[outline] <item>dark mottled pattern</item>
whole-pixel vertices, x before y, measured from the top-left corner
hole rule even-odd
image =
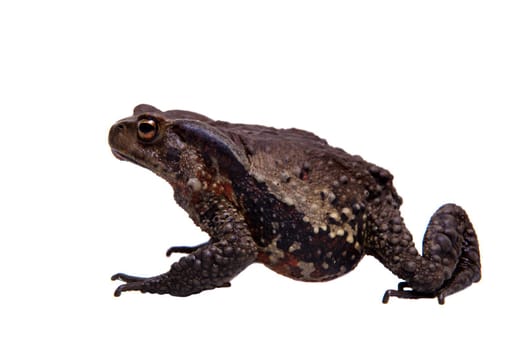
[[[335,278],[351,271],[365,254],[372,255],[403,280],[396,289],[386,291],[383,301],[387,302],[390,297],[413,298],[437,297],[440,304],[449,295],[464,289],[481,278],[480,254],[476,234],[464,210],[455,204],[443,205],[431,218],[423,241],[423,255],[419,254],[400,214],[401,199],[393,185],[393,176],[386,170],[328,145],[326,141],[309,132],[296,129],[278,129],[256,125],[234,124],[213,120],[196,113],[178,110],[163,112],[149,105],[138,105],[133,116],[119,121],[110,130],[109,140],[113,153],[120,159],[130,161],[149,169],[169,182],[173,187],[175,200],[198,226],[210,235],[209,241],[194,247],[171,247],[167,255],[175,252],[188,254],[172,265],[169,271],[156,277],[143,278],[120,274],[112,277],[126,283],[117,288],[115,295],[128,290],[184,296],[219,287],[229,286],[232,279],[252,262],[260,262],[279,273],[303,281],[323,281]]]
[[[311,225],[302,220],[303,215],[296,211],[294,207],[284,204],[271,195],[265,185],[258,183],[248,176],[242,180],[235,183],[234,188],[240,199],[252,237],[261,249],[258,260],[278,272],[294,279],[317,281],[332,279],[353,269],[357,264],[363,255],[362,250],[355,249],[353,245],[347,243],[344,237],[329,238],[327,231],[320,230],[317,234],[313,233]],[[277,262],[272,262],[268,252],[264,249],[270,246],[275,241],[275,247],[285,255]],[[300,262],[314,263],[315,269],[308,278],[303,275],[301,269],[296,265]],[[292,252],[288,252],[293,245],[299,245]]]

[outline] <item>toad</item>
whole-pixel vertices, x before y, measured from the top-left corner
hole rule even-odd
[[[392,297],[405,298],[437,298],[441,305],[447,296],[464,289],[481,279],[481,266],[477,237],[465,211],[455,204],[444,204],[432,216],[424,236],[422,255],[418,251],[400,213],[401,199],[393,185],[393,177],[389,171],[332,146],[312,133],[297,129],[278,129],[257,125],[235,124],[214,120],[196,113],[179,110],[161,111],[150,105],[138,105],[131,117],[119,121],[110,128],[109,141],[113,154],[119,159],[129,161],[148,169],[164,179],[173,187],[175,200],[189,215],[193,222],[209,235],[208,241],[196,246],[173,246],[166,253],[185,253],[167,272],[151,277],[139,277],[118,273],[111,278],[124,282],[115,290],[115,296],[131,291],[187,296],[206,290],[230,286],[230,281],[252,263],[261,263],[280,274],[301,281],[315,282],[335,279],[353,270],[365,254],[373,256],[402,280],[397,289],[386,290],[383,299],[384,304]]]

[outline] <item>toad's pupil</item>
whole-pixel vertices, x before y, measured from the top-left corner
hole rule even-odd
[[[152,122],[144,122],[139,125],[139,131],[144,134],[148,134],[154,132],[155,128],[153,124],[152,126]]]

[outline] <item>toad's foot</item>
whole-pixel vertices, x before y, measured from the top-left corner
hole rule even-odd
[[[170,294],[178,296],[186,296],[197,292],[186,294],[182,293],[170,292],[169,287],[169,281],[166,281],[167,277],[167,274],[149,278],[132,276],[122,273],[118,273],[112,276],[111,280],[119,280],[127,283],[118,286],[115,290],[113,295],[118,298],[123,292],[130,291],[140,291],[144,293],[146,292],[162,294]],[[232,286],[230,282],[223,282],[222,284],[218,284],[212,287],[214,288],[223,288]]]
[[[137,277],[119,273],[113,276],[112,280],[120,280],[126,283],[119,286],[115,291],[114,295],[118,297],[124,291],[139,291],[146,293],[169,294],[175,296],[186,296],[210,289],[229,286],[232,279],[245,268],[256,260],[257,252],[257,247],[255,243],[246,231],[224,234],[220,240],[211,241],[195,249],[190,247],[193,252],[173,264],[168,272],[160,275],[148,278]],[[172,251],[181,251],[180,247],[175,247]],[[241,229],[246,226],[240,225]],[[184,246],[182,250],[187,250]]]
[[[148,278],[133,276],[121,273],[117,273],[110,278],[114,281],[117,280],[125,282],[127,283],[119,286],[114,292],[114,297],[119,297],[123,291],[137,290],[141,290],[141,286],[147,282]]]
[[[392,289],[385,291],[382,301],[384,304],[388,303],[390,297],[395,297],[405,299],[416,299],[429,298],[429,299],[437,297],[439,305],[443,305],[445,301],[445,295],[440,293],[427,293],[417,292],[410,289],[405,288],[410,288],[407,282],[400,282],[397,289]]]
[[[118,273],[114,275],[111,278],[112,281],[118,280],[129,283],[130,282],[138,282],[146,280],[148,278],[133,276],[122,273]]]
[[[166,252],[167,257],[171,256],[171,254],[175,253],[179,253],[190,254],[194,252],[198,249],[209,243],[207,242],[194,246],[173,246],[169,248]]]

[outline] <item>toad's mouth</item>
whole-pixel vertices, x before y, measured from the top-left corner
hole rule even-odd
[[[135,159],[114,149],[112,148],[111,150],[114,156],[118,159],[122,161],[128,161],[134,164],[138,165],[142,167],[146,167],[144,165],[140,163]]]
[[[112,152],[114,156],[118,159],[123,161],[128,160],[130,159],[123,154],[119,152],[114,149],[111,149]]]

